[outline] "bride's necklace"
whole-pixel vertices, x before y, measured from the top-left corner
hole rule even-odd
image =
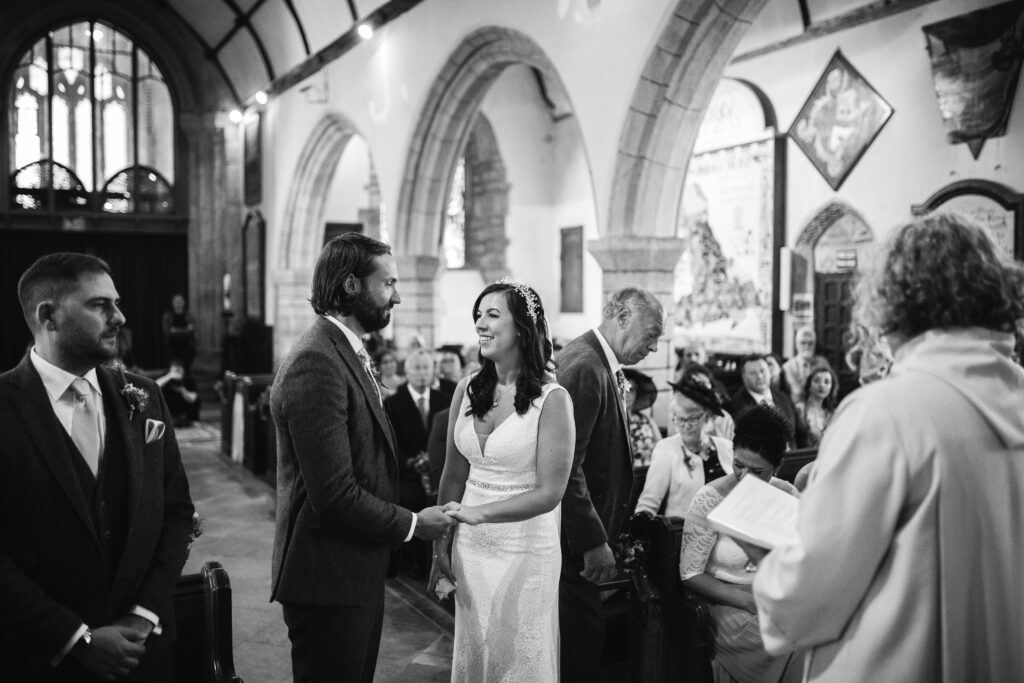
[[[515,391],[516,384],[514,383],[503,388],[500,384],[495,386],[494,396],[492,404],[492,408],[496,408],[499,404],[502,398],[509,393]]]

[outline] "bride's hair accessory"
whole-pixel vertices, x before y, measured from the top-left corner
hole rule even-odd
[[[505,285],[509,286],[517,292],[523,299],[526,305],[528,314],[535,326],[538,322],[539,300],[537,296],[529,286],[508,276],[501,277],[495,284]]]

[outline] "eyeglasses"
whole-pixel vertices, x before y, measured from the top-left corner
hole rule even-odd
[[[687,426],[694,426],[699,425],[707,416],[705,413],[692,417],[674,416],[671,421],[678,426],[682,427]]]

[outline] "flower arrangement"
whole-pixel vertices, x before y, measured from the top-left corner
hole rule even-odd
[[[124,385],[120,392],[124,397],[129,407],[129,420],[131,422],[137,410],[140,414],[146,409],[149,399],[149,395],[147,391],[131,383],[127,379],[123,369],[119,370]]]

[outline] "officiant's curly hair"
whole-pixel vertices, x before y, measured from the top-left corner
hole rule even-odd
[[[553,348],[542,303],[534,289],[522,283],[500,282],[486,286],[476,299],[472,311],[474,324],[480,315],[480,304],[485,296],[494,292],[504,292],[518,335],[518,343],[522,358],[522,370],[517,380],[514,404],[516,412],[521,415],[527,411],[532,401],[541,396],[546,373],[554,371]],[[494,362],[480,354],[479,359],[481,368],[469,383],[467,389],[470,400],[470,408],[466,414],[482,417],[492,409],[497,376]],[[527,297],[532,298],[533,308],[532,315]],[[519,291],[521,287],[525,295]]]

